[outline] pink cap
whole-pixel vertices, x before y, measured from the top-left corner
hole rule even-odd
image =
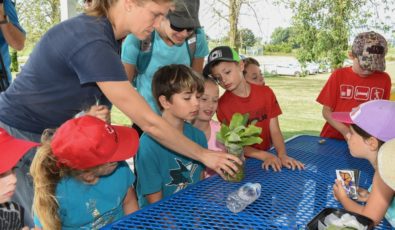
[[[74,169],[86,169],[107,163],[125,160],[134,156],[138,148],[139,141],[139,137],[136,130],[128,127],[110,125],[103,121],[95,117],[86,115],[81,117],[69,120],[59,127],[54,136],[51,143],[51,146],[53,153],[57,158],[60,163]]]
[[[351,124],[355,124],[368,133],[373,136],[380,140],[385,142],[395,137],[395,102],[386,100],[373,100],[364,103],[359,106],[355,108],[350,112],[333,112],[332,117],[333,119],[343,123]]]
[[[15,138],[8,134],[4,128],[0,128],[0,174],[4,173],[10,170],[17,165],[18,161],[22,158],[27,151],[32,148],[39,145],[39,143],[18,139]]]

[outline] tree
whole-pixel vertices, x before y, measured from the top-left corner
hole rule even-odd
[[[388,26],[376,16],[379,4],[386,6],[388,11],[392,11],[388,8],[395,1],[391,0],[382,0],[378,1],[362,0],[291,0],[286,2],[292,8],[294,13],[293,22],[293,26],[295,29],[294,41],[301,46],[297,53],[298,60],[303,63],[310,61],[325,60],[330,62],[333,68],[341,66],[348,50],[348,43],[351,33],[359,27],[366,31],[375,28],[388,29]]]
[[[229,46],[238,50],[241,44],[238,40],[240,39],[238,27],[239,18],[243,7],[249,8],[247,11],[253,14],[257,20],[256,22],[260,28],[260,21],[258,20],[257,13],[255,10],[255,4],[262,4],[264,1],[256,0],[211,0],[210,7],[215,15],[221,20],[225,20],[229,27]],[[222,9],[227,9],[227,12]]]
[[[25,43],[25,47],[32,47],[42,36],[46,31],[54,25],[60,22],[60,0],[25,0],[21,1],[17,1],[16,5],[20,22],[27,33],[27,38]]]
[[[256,42],[256,38],[253,32],[249,29],[242,29],[239,31],[238,38],[238,39],[240,43],[241,44],[237,46],[240,47],[243,49],[244,49],[244,53],[246,53],[246,48],[249,47],[253,47]]]
[[[283,43],[288,43],[290,38],[291,32],[291,28],[289,27],[285,28],[279,27],[277,27],[273,32],[271,35],[271,44],[276,45]]]

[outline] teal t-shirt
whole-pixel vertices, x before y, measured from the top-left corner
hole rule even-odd
[[[145,99],[153,110],[158,114],[160,114],[156,101],[153,97],[151,88],[153,75],[160,67],[172,64],[183,64],[189,66],[191,66],[188,50],[188,46],[187,41],[180,45],[176,45],[170,46],[165,43],[155,30],[154,42],[153,43],[151,59],[147,68],[143,74],[138,74],[136,80],[136,86],[137,90]],[[140,40],[131,34],[126,37],[123,43],[121,52],[122,60],[125,63],[131,64],[136,66],[137,61],[140,50]],[[196,41],[197,39],[196,49],[194,55],[195,58],[203,58],[208,55],[208,46],[205,33],[201,28],[201,32],[197,33]]]
[[[175,152],[163,146],[148,135],[144,133],[140,139],[140,146],[136,157],[137,183],[136,187],[140,208],[142,208],[149,204],[145,198],[145,195],[162,191],[163,197],[164,198],[185,188],[190,185],[200,181],[202,171],[204,170],[204,166],[199,162],[186,157]],[[186,137],[203,147],[207,149],[207,141],[203,132],[194,127],[190,123],[185,123],[183,132]]]
[[[104,226],[119,219],[124,216],[123,206],[123,202],[128,190],[133,184],[135,177],[126,162],[122,161],[118,165],[112,174],[100,178],[96,184],[92,185],[88,185],[72,177],[62,179],[57,186],[56,191],[56,197],[59,203],[59,214],[61,221],[63,230],[82,229],[99,229]],[[37,227],[43,227],[36,215],[34,216],[34,222]]]

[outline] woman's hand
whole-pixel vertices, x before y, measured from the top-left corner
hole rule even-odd
[[[236,164],[242,165],[244,163],[239,158],[233,155],[221,152],[212,151],[210,150],[206,150],[203,154],[205,155],[202,159],[202,163],[206,165],[207,167],[212,169],[217,173],[224,179],[226,180],[225,173],[224,175],[225,172],[232,176],[238,171],[238,168]]]
[[[281,167],[282,167],[280,159],[276,156],[272,154],[268,153],[264,160],[263,158],[262,168],[266,170],[269,170],[270,166],[276,172],[281,171]]]
[[[305,165],[299,161],[293,158],[286,155],[283,156],[280,156],[279,158],[281,162],[282,166],[286,167],[286,168],[294,170],[296,169],[303,170]]]
[[[339,201],[343,200],[344,198],[348,198],[348,196],[345,189],[344,188],[341,180],[336,179],[335,182],[335,184],[333,186],[333,190],[334,198]]]
[[[90,109],[85,113],[88,115],[94,116],[108,123],[111,123],[111,116],[110,111],[107,106],[103,105],[94,105],[90,107]]]

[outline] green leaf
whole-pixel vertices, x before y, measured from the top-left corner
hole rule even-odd
[[[240,113],[237,113],[233,114],[229,127],[230,130],[233,130],[238,127],[242,125],[243,125],[244,117]]]
[[[250,125],[244,130],[244,131],[242,135],[242,137],[255,136],[259,136],[261,134],[262,130],[262,128]]]
[[[228,138],[227,137],[228,142],[234,142],[232,143],[236,142],[240,142],[241,140],[240,136],[236,133],[232,132],[231,132]]]
[[[250,138],[246,138],[241,141],[241,145],[243,146],[247,146],[255,144],[260,144],[262,142],[262,138],[258,137],[248,137]]]

